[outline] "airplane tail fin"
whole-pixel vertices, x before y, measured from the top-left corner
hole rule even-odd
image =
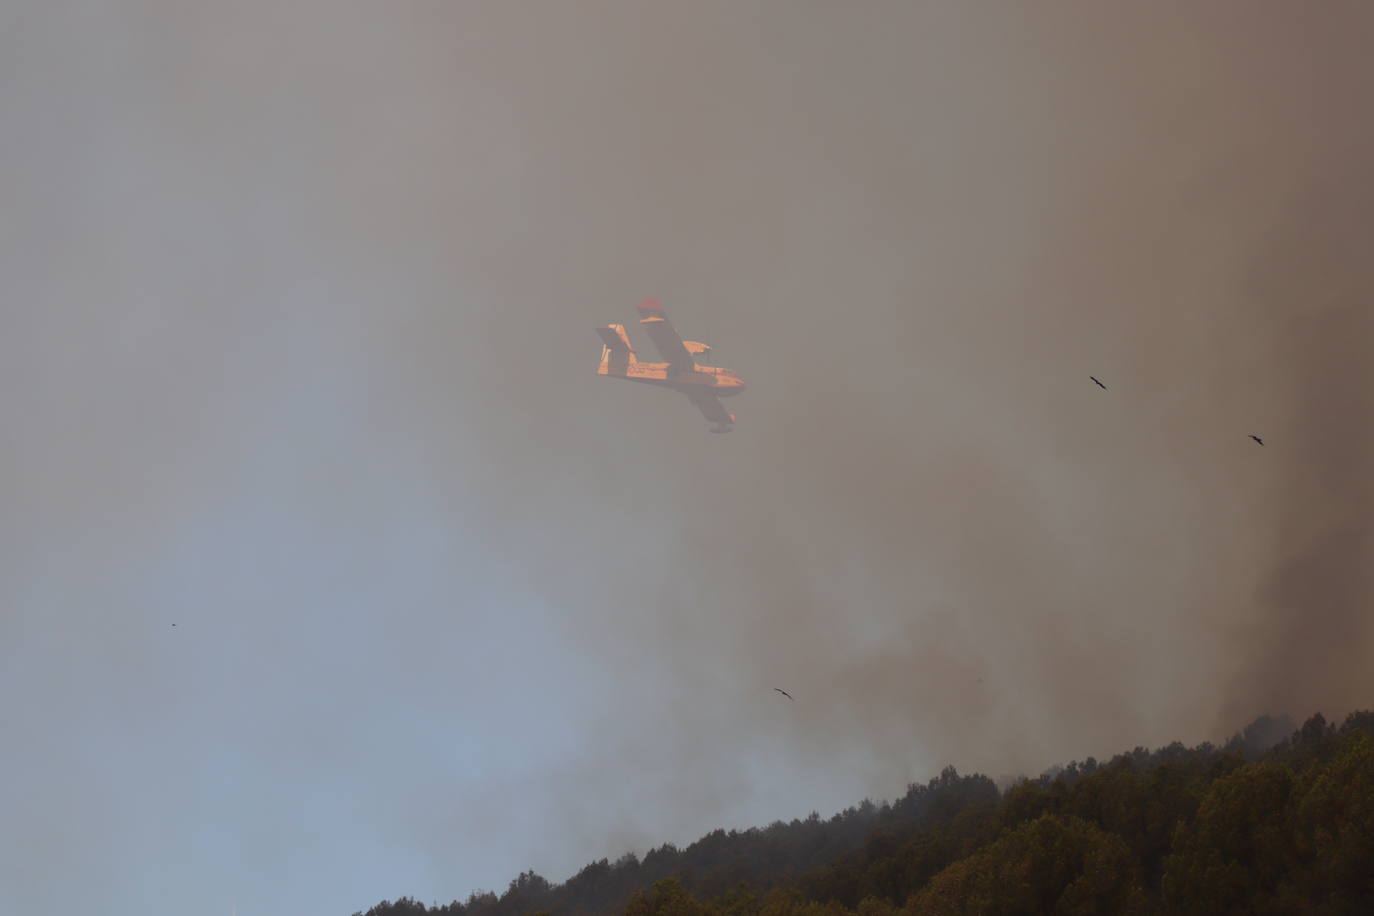
[[[602,375],[626,375],[629,366],[637,361],[635,350],[630,344],[625,327],[619,324],[612,324],[595,329],[604,342],[600,366],[598,372]]]

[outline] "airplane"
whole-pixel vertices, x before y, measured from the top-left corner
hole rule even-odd
[[[746,387],[739,376],[727,369],[702,365],[696,361],[709,355],[711,347],[696,341],[684,341],[670,323],[659,300],[651,297],[637,306],[641,324],[665,362],[643,362],[639,360],[623,325],[610,324],[596,329],[604,344],[598,374],[666,387],[683,393],[714,425],[709,432],[724,433],[732,431],[736,416],[726,411],[718,398],[739,394]]]

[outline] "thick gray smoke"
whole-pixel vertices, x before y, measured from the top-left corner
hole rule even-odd
[[[0,561],[4,766],[25,787],[0,790],[0,882],[37,914],[98,902],[109,912],[350,910],[403,894],[450,900],[531,867],[558,881],[590,859],[894,794],[950,764],[1000,775],[1143,744],[1223,738],[1259,713],[1337,714],[1372,703],[1371,516],[1374,154],[1374,11],[1365,3],[968,4],[606,3],[250,4],[193,13],[174,3],[33,6],[0,15],[0,275],[4,277]],[[685,398],[596,377],[596,324],[621,321],[650,356],[632,306],[659,295],[679,329],[747,380],[735,434],[715,437]]]

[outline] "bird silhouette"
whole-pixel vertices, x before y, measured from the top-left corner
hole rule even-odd
[[[783,690],[779,688],[772,688],[776,691],[787,697],[790,700],[795,700],[790,694]]]
[[[1104,390],[1107,390],[1107,386],[1094,376],[1090,376],[1091,380]]]
[[[1264,443],[1260,437],[1254,435],[1250,435],[1249,437],[1263,447]]]

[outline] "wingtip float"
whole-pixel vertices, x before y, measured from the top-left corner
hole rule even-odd
[[[667,318],[660,300],[650,297],[639,304],[640,323],[665,362],[640,361],[623,324],[610,324],[596,329],[604,344],[597,374],[665,387],[683,393],[713,425],[709,432],[723,433],[732,431],[736,416],[725,409],[718,398],[738,394],[746,388],[743,379],[729,370],[698,363],[709,356],[711,347],[698,341],[683,340]]]

